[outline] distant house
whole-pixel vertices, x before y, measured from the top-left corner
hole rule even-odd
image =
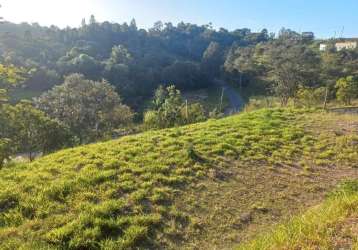
[[[327,44],[320,44],[319,50],[322,51],[326,51],[327,49]]]
[[[357,48],[357,42],[355,41],[347,41],[343,42],[337,42],[335,45],[335,46],[338,52],[339,51],[340,51],[344,49],[351,50]]]
[[[303,32],[301,36],[302,36],[302,39],[307,40],[313,40],[314,38],[314,33],[312,32]]]

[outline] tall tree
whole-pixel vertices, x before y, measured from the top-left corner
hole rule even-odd
[[[114,126],[120,125],[124,126],[131,122],[133,115],[129,108],[121,103],[121,99],[113,87],[106,81],[99,82],[85,79],[83,75],[78,74],[74,74],[66,77],[63,84],[55,87],[51,90],[44,94],[36,100],[37,106],[51,117],[57,119],[65,124],[70,128],[71,132],[79,138],[81,142],[87,142],[102,136],[107,132],[115,128]]]
[[[358,96],[358,78],[351,76],[347,76],[349,77],[341,78],[339,79],[336,84],[337,91],[336,96],[337,94],[337,99],[346,105],[350,105],[353,98],[357,98]]]
[[[280,99],[282,105],[287,105],[289,99],[294,97],[300,85],[305,86],[309,86],[316,85],[319,80],[319,70],[320,60],[316,53],[307,46],[296,41],[288,39],[283,41],[279,40],[267,45],[266,50],[258,60],[262,60],[261,63],[263,63],[267,73],[266,74],[267,79],[273,82],[272,90]]]
[[[10,137],[16,150],[16,152],[27,153],[31,162],[34,158],[36,153],[47,153],[52,152],[65,146],[69,141],[69,134],[66,128],[56,120],[53,120],[46,116],[45,113],[33,107],[33,105],[28,101],[24,101],[13,106],[8,106],[6,111],[8,119],[9,119],[12,133],[11,132]]]
[[[215,42],[211,42],[205,51],[203,55],[202,62],[202,67],[206,74],[211,78],[218,77],[221,71],[221,66],[223,65],[224,61],[224,52],[221,47],[219,43]]]
[[[9,89],[13,88],[14,86],[24,80],[24,72],[22,69],[12,66],[6,66],[2,64],[0,64],[0,104],[7,101],[8,99],[8,93]]]
[[[6,66],[0,63],[0,125],[0,168],[2,167],[5,160],[8,160],[12,153],[15,152],[14,141],[11,135],[11,131],[14,131],[11,121],[11,116],[7,116],[7,111],[10,106],[6,104],[8,101],[8,93],[9,89],[13,88],[15,85],[24,80],[23,74],[23,70],[12,66]]]

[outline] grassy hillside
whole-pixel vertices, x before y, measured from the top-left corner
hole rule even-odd
[[[293,218],[288,222],[278,226],[268,233],[258,237],[250,242],[239,246],[237,250],[263,249],[261,250],[277,249],[358,249],[358,180],[345,183],[329,196],[327,200],[323,203],[310,209],[302,215]]]
[[[184,127],[149,132],[112,141],[65,150],[42,158],[33,163],[4,168],[0,172],[0,249],[101,249],[162,248],[170,249],[215,248],[231,247],[267,229],[272,223],[319,202],[325,193],[343,179],[357,179],[358,153],[358,118],[353,116],[340,116],[316,112],[276,109],[258,111]]]

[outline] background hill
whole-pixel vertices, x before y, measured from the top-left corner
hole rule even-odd
[[[253,95],[278,96],[285,106],[289,99],[300,99],[298,90],[309,88],[314,95],[309,102],[323,103],[327,89],[326,101],[334,100],[338,91],[336,84],[339,79],[352,76],[356,80],[358,55],[357,48],[337,50],[335,46],[336,42],[344,42],[345,39],[315,40],[313,33],[298,33],[292,30],[283,28],[276,34],[270,33],[265,28],[260,32],[254,32],[246,28],[236,29],[231,31],[224,29],[215,29],[210,25],[198,25],[187,23],[176,24],[157,22],[148,30],[138,28],[134,19],[129,23],[97,22],[93,15],[87,23],[84,19],[80,28],[61,29],[55,26],[43,27],[37,24],[16,24],[5,22],[0,25],[0,63],[25,68],[27,75],[23,87],[15,90],[12,95],[14,102],[38,96],[55,85],[63,83],[65,77],[73,73],[83,74],[86,79],[97,80],[106,79],[113,85],[126,104],[139,113],[140,117],[148,102],[159,85],[174,85],[183,92],[216,87],[216,80],[223,81],[235,87],[247,98]],[[320,51],[320,44],[326,44],[325,51]],[[355,90],[352,98],[357,98]]]
[[[175,84],[180,90],[191,90],[205,88],[212,85],[214,78],[219,76],[221,67],[225,60],[225,55],[233,44],[246,46],[269,40],[267,30],[257,33],[253,33],[248,29],[240,29],[230,32],[224,29],[218,31],[213,29],[210,25],[199,26],[194,24],[180,23],[176,26],[170,23],[157,22],[150,30],[139,29],[134,20],[129,24],[122,24],[106,22],[100,23],[92,16],[87,24],[84,20],[80,28],[72,28],[60,29],[54,26],[48,27],[42,27],[36,24],[19,24],[5,23],[0,26],[0,49],[2,61],[27,68],[32,70],[32,77],[25,84],[32,94],[49,89],[55,84],[60,84],[64,76],[73,73],[82,73],[87,78],[94,80],[105,78],[115,86],[127,103],[135,108],[147,98],[152,96],[155,89],[161,84]]]

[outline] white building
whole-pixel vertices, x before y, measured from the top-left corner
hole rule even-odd
[[[357,48],[357,42],[355,41],[348,41],[344,42],[339,42],[335,44],[335,46],[338,52],[339,51],[340,51],[344,49],[353,49]]]
[[[322,51],[326,51],[327,47],[327,44],[320,44],[319,50]]]

